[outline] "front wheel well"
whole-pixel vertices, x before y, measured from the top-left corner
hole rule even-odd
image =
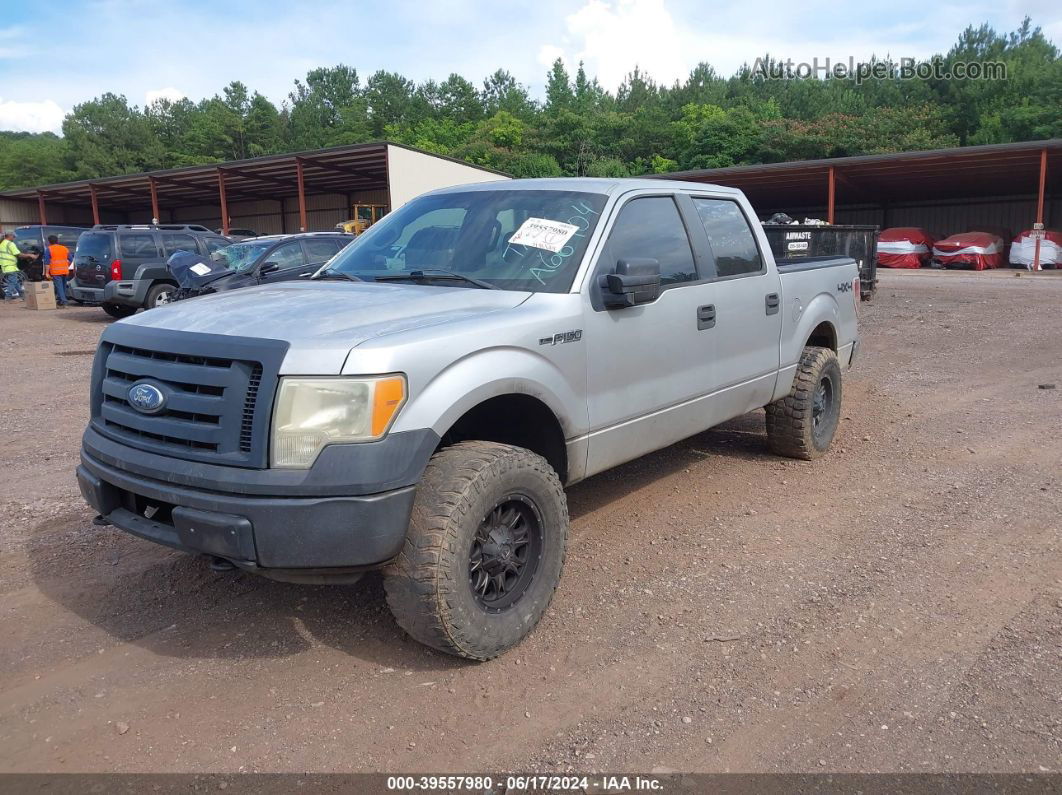
[[[556,472],[562,483],[566,482],[568,466],[564,433],[559,421],[551,409],[540,400],[529,395],[509,394],[488,399],[469,410],[457,420],[442,437],[437,450],[464,441],[476,440],[509,444],[527,449],[543,457]]]
[[[837,353],[837,336],[836,331],[831,323],[827,321],[823,321],[811,332],[805,346],[811,346],[827,348]]]

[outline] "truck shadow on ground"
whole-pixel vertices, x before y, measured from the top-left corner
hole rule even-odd
[[[112,528],[93,526],[88,508],[38,525],[27,548],[33,578],[41,592],[79,618],[100,628],[120,643],[130,643],[162,656],[193,659],[278,659],[298,655],[320,643],[373,666],[418,671],[442,671],[470,664],[426,648],[406,636],[394,622],[385,603],[381,574],[373,572],[352,585],[314,586],[281,583],[239,572],[213,573],[204,559],[165,549]],[[582,482],[569,490],[570,510],[573,520],[716,454],[749,459],[768,458],[761,411],[756,412]]]

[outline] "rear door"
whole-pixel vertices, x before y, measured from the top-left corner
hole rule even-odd
[[[332,237],[324,237],[320,238],[307,238],[303,240],[303,246],[309,265],[315,270],[333,257],[347,242],[341,239]]]
[[[164,257],[168,258],[175,253],[182,251],[199,254],[203,253],[195,236],[184,232],[162,231],[160,236]]]
[[[101,288],[110,280],[111,264],[116,258],[114,243],[115,232],[109,231],[90,231],[81,235],[76,246],[74,256],[75,279],[78,285],[91,288]]]
[[[779,362],[779,345],[782,319],[780,279],[776,271],[770,268],[758,245],[748,217],[740,204],[731,197],[704,195],[693,195],[691,200],[707,237],[708,252],[711,262],[716,320],[717,343],[712,402],[713,424],[745,413],[768,403],[773,395]]]
[[[119,244],[119,258],[121,262],[121,279],[133,279],[138,267],[148,261],[161,259],[163,255],[155,232],[148,230],[124,230],[117,233]]]

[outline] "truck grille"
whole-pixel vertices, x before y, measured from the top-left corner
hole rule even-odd
[[[217,336],[170,332],[171,340],[133,344],[108,338],[137,336],[135,327],[126,330],[114,325],[105,335],[98,351],[94,375],[92,424],[98,431],[126,444],[166,455],[235,466],[265,467],[269,413],[285,342],[240,340],[227,352]],[[163,407],[153,413],[146,413],[132,405],[129,397],[132,386],[143,383],[157,388],[164,397]],[[191,338],[210,337],[210,343],[199,348]],[[158,337],[158,329],[142,329],[151,337]]]

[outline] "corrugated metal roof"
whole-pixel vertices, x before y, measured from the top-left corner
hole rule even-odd
[[[227,201],[234,202],[252,200],[275,200],[297,195],[296,162],[302,162],[305,195],[387,189],[387,146],[397,146],[447,160],[451,158],[388,142],[375,142],[292,153],[69,182],[1,192],[0,197],[36,201],[41,194],[48,203],[87,205],[94,188],[100,207],[119,209],[139,209],[150,204],[150,182],[154,181],[160,207],[173,208],[210,202],[217,204],[219,173],[223,173]],[[476,166],[492,173],[502,173]]]
[[[741,188],[758,209],[824,204],[830,167],[834,169],[838,204],[962,198],[1035,194],[1038,190],[1041,151],[1048,152],[1047,192],[1052,193],[1062,182],[1062,138],[1040,141],[963,147],[933,150],[751,165],[664,173],[652,177],[711,183]]]

